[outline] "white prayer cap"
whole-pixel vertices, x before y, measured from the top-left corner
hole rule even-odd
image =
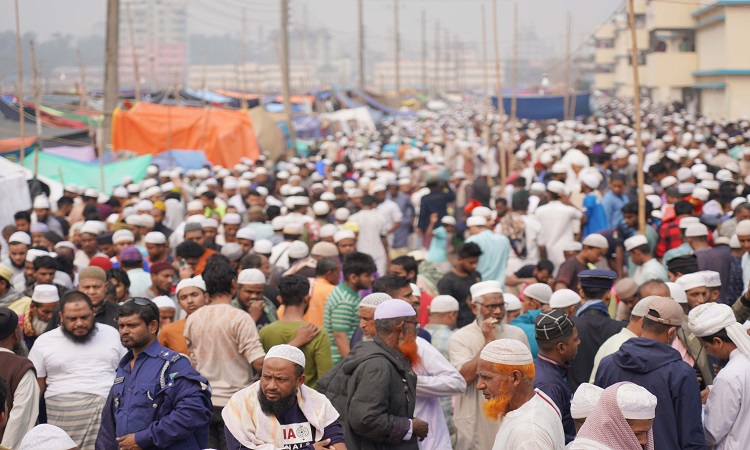
[[[542,194],[546,192],[546,187],[543,183],[539,182],[535,182],[531,184],[530,190],[530,194],[538,194],[536,195]]]
[[[123,230],[119,230],[115,232],[112,236],[112,243],[117,244],[121,242],[126,241],[134,242],[135,238],[133,233],[129,230]]]
[[[705,287],[707,286],[705,277],[699,273],[692,273],[684,275],[677,279],[676,278],[676,283],[686,292],[692,289],[699,287]]]
[[[48,198],[44,195],[40,195],[36,197],[35,196],[33,203],[33,208],[36,209],[49,209],[50,207],[50,202]]]
[[[492,215],[492,211],[488,208],[483,206],[479,206],[479,207],[474,208],[471,213],[472,218],[473,217],[487,217]]]
[[[566,189],[565,184],[559,181],[553,180],[547,184],[547,191],[558,194],[564,194],[566,193]]]
[[[496,293],[502,294],[502,285],[500,282],[493,280],[489,280],[476,283],[470,287],[470,291],[472,299],[472,303],[480,303],[480,298],[485,295]]]
[[[410,286],[412,290],[412,295],[416,297],[421,297],[421,290],[418,286],[418,285],[414,283],[410,283]]]
[[[280,344],[270,348],[265,357],[266,360],[273,358],[278,358],[287,360],[304,368],[306,361],[304,353],[299,348],[286,344]]]
[[[637,302],[633,308],[631,312],[631,316],[641,317],[645,317],[648,312],[650,302],[655,299],[660,297],[658,296],[647,296]]]
[[[304,229],[303,225],[301,223],[293,222],[292,223],[288,223],[284,226],[283,230],[283,234],[297,235],[301,235],[303,233]]]
[[[153,303],[160,309],[167,308],[176,308],[175,302],[169,297],[167,296],[158,296],[152,299]]]
[[[327,224],[322,226],[320,230],[319,235],[320,238],[324,238],[333,237],[338,230],[338,226],[334,224]]]
[[[750,235],[750,220],[743,220],[738,223],[736,229],[736,235],[739,236],[746,236]]]
[[[26,258],[26,262],[28,262],[33,263],[36,258],[40,256],[44,256],[49,254],[49,253],[43,250],[33,249],[34,248],[27,250]]]
[[[80,231],[81,234],[87,233],[97,235],[99,235],[102,231],[99,225],[98,225],[93,221],[86,221],[81,228]]]
[[[579,252],[582,250],[583,246],[584,245],[580,242],[576,241],[570,241],[563,246],[562,250],[565,252]]]
[[[203,218],[201,222],[203,228],[218,228],[219,224],[217,220],[213,218]]]
[[[337,243],[345,239],[355,239],[356,237],[354,232],[350,230],[341,230],[337,231],[334,235],[334,242]]]
[[[454,312],[459,310],[459,304],[457,300],[452,296],[448,295],[439,295],[434,297],[429,307],[429,313],[441,313]],[[507,298],[506,301],[507,304]]]
[[[467,227],[471,228],[472,227],[487,227],[487,220],[485,217],[479,216],[472,216],[467,219],[466,223]]]
[[[382,192],[387,190],[387,186],[385,184],[381,183],[377,183],[373,186],[372,190],[372,194],[379,193],[377,192]]]
[[[657,397],[652,394],[646,389],[636,384],[627,382],[621,385],[617,390],[617,404],[621,411],[625,419],[636,419],[648,420],[654,418],[657,404]]]
[[[76,245],[69,241],[61,241],[57,243],[56,243],[54,247],[55,250],[58,250],[60,248],[67,248],[76,251]]]
[[[575,392],[572,399],[570,409],[571,415],[573,419],[586,419],[592,412],[601,397],[604,390],[600,387],[589,383],[581,383]]]
[[[83,194],[84,197],[94,198],[98,198],[99,194],[98,190],[92,188],[88,188],[87,190],[86,188]]]
[[[730,204],[732,210],[736,209],[736,207],[743,203],[746,203],[747,201],[748,200],[744,197],[737,197],[733,199]]]
[[[376,307],[374,318],[376,320],[397,318],[406,317],[411,317],[416,315],[416,312],[410,304],[400,299],[391,299],[383,302]]]
[[[141,215],[133,214],[135,215],[130,215],[125,218],[125,223],[129,225],[139,227],[143,226],[143,221],[142,223]]]
[[[137,184],[129,184],[127,187],[128,193],[131,194],[137,194],[140,190],[140,186]]]
[[[688,324],[691,331],[698,337],[712,336],[722,330],[726,330],[727,335],[732,342],[746,357],[750,357],[750,338],[742,325],[737,322],[731,307],[727,305],[719,303],[708,303],[697,306],[689,312]]]
[[[505,308],[506,312],[511,311],[516,311],[521,309],[522,305],[520,300],[517,296],[508,293],[504,293],[503,296],[504,296]]]
[[[580,303],[581,299],[580,295],[573,291],[569,289],[561,289],[554,292],[549,298],[549,304],[550,308],[555,309],[560,309],[569,307]],[[536,284],[542,284],[541,282]]]
[[[349,217],[350,215],[350,211],[346,208],[339,208],[335,211],[334,216],[336,220],[342,222],[346,221]]]
[[[678,284],[674,282],[666,282],[665,284],[669,287],[670,293],[670,297],[680,304],[687,304],[687,297],[684,289]]]
[[[58,290],[56,286],[49,284],[40,284],[35,287],[32,296],[32,300],[37,303],[45,304],[58,302],[60,300]]]
[[[721,282],[720,274],[718,272],[709,270],[698,271],[697,273],[701,274],[704,278],[706,282],[706,287],[712,288],[716,288],[721,287],[722,283]]]
[[[295,240],[290,244],[288,252],[288,257],[296,259],[306,258],[309,254],[309,250],[308,246],[303,241]]]
[[[676,185],[678,182],[677,178],[673,176],[665,176],[660,182],[661,187],[665,189],[668,187]]]
[[[256,187],[255,191],[263,197],[268,196],[269,193],[267,188],[263,186],[260,186]]]
[[[152,202],[148,200],[140,200],[135,206],[136,211],[149,211],[154,208],[153,207],[153,202]]]
[[[143,241],[148,244],[166,244],[166,236],[161,232],[155,231],[147,233]]]
[[[258,269],[253,268],[251,269],[245,269],[240,272],[237,281],[237,285],[249,285],[266,284],[266,278],[264,274]]]
[[[586,236],[583,241],[582,245],[595,248],[605,249],[609,249],[609,244],[607,240],[603,235],[597,233],[593,233]]]
[[[162,193],[162,189],[158,186],[152,186],[143,192],[143,196],[144,198],[148,198],[157,195],[161,195]]]
[[[194,200],[187,203],[187,211],[190,212],[203,211],[204,209],[204,205],[202,201],[198,200]]]
[[[634,249],[643,245],[647,245],[648,243],[646,236],[642,235],[635,235],[625,240],[624,245],[626,251],[630,251]]]
[[[126,188],[122,186],[118,186],[113,189],[113,196],[119,198],[128,198],[129,194],[127,188]]]
[[[531,353],[527,346],[520,341],[513,339],[507,339],[503,338],[492,341],[483,348],[480,354],[480,359],[496,364],[516,366],[521,366],[533,364],[533,358]]]
[[[690,216],[691,217],[685,217],[681,219],[680,218],[679,228],[684,229],[685,229],[691,225],[700,223],[700,219],[699,218]]]
[[[31,245],[31,238],[27,232],[18,231],[13,233],[10,237],[8,241],[9,244],[22,243],[20,244]]]
[[[523,295],[530,297],[544,304],[549,304],[551,299],[553,292],[551,288],[548,284],[544,283],[534,283],[527,286],[523,291]]]
[[[457,223],[455,218],[452,216],[445,215],[441,220],[441,224],[446,225],[452,226],[456,226]]]
[[[391,296],[385,293],[372,293],[363,298],[358,306],[361,307],[376,309],[378,305],[388,300],[392,300]]]
[[[677,179],[681,182],[683,182],[687,180],[693,176],[692,172],[689,168],[683,167],[677,171]]]
[[[241,217],[239,214],[235,213],[226,213],[223,219],[222,218],[222,223],[232,225],[239,225],[241,222]]]
[[[64,430],[56,426],[48,424],[39,424],[27,433],[23,438],[20,444],[17,448],[19,450],[66,450],[74,448],[78,448],[76,442],[73,441]]]
[[[592,189],[597,189],[601,183],[601,179],[593,173],[587,173],[580,176],[580,181],[587,186]]]
[[[704,187],[700,186],[693,188],[692,195],[692,197],[700,200],[703,202],[707,202],[709,198],[710,194],[708,190]]]
[[[270,240],[264,239],[260,239],[262,240],[255,241],[252,249],[254,253],[266,255],[272,253],[273,244]]]
[[[236,236],[237,239],[241,239],[253,241],[257,238],[255,233],[251,228],[247,227],[243,227],[237,231]]]
[[[205,282],[201,276],[198,276],[190,278],[182,279],[177,285],[175,292],[176,295],[179,295],[179,293],[183,288],[192,287],[196,287],[205,292],[207,290]]]
[[[321,216],[326,215],[330,212],[330,208],[328,204],[323,201],[319,201],[314,203],[312,207],[313,213],[317,216]]]
[[[195,223],[200,224],[202,229],[205,217],[202,215],[193,215],[192,216],[188,216],[185,220],[186,224]]]
[[[233,190],[237,189],[238,182],[236,178],[232,177],[226,177],[224,180],[223,184],[223,188],[227,190]]]
[[[687,227],[685,231],[685,237],[708,237],[708,228],[703,224],[699,223],[697,224],[692,224]]]
[[[738,236],[735,233],[730,239],[729,245],[731,249],[741,249],[741,247]]]
[[[566,165],[563,163],[559,162],[554,164],[550,170],[552,174],[566,174],[568,169]],[[548,187],[549,189],[549,185],[548,183]]]
[[[336,198],[335,194],[331,192],[323,192],[320,196],[321,201],[330,202],[334,201]]]

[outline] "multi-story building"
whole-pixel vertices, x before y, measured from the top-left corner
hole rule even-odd
[[[133,51],[134,46],[138,61],[140,84],[144,90],[170,89],[176,85],[183,86],[187,75],[187,47],[188,37],[187,14],[187,0],[122,0],[120,5],[119,48],[119,83],[122,89],[134,88],[136,84]],[[131,44],[133,38],[135,45]]]
[[[627,11],[617,15],[614,20],[615,32],[615,96],[632,96],[634,91],[631,35]],[[642,85],[646,72],[645,68],[648,49],[648,33],[646,29],[646,15],[647,7],[646,0],[634,0],[634,13],[636,33],[636,42],[638,53],[637,59],[639,79]]]
[[[594,54],[595,69],[594,84],[597,89],[609,95],[614,95],[615,87],[615,57],[616,53],[615,48],[615,26],[614,22],[609,22],[600,26],[595,35],[595,56]]]

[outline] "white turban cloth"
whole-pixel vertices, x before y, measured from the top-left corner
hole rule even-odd
[[[750,359],[750,337],[742,325],[738,323],[732,310],[729,306],[717,303],[707,303],[696,307],[689,314],[689,329],[698,337],[703,337],[710,336],[717,333],[722,330],[726,330],[727,335],[736,346],[741,353]]]

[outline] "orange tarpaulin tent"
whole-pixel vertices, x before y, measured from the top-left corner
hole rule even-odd
[[[139,102],[129,110],[116,110],[113,116],[112,139],[114,150],[129,150],[139,154],[148,154],[155,155],[167,150],[177,149],[184,150],[203,150],[211,164],[231,167],[245,157],[255,160],[261,155],[251,120],[246,112],[220,109],[168,106]]]

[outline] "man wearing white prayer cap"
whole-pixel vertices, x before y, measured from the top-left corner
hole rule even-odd
[[[176,286],[175,295],[180,308],[185,312],[185,317],[180,320],[161,326],[158,335],[158,340],[161,345],[178,353],[189,354],[189,350],[184,335],[185,324],[188,317],[208,302],[208,297],[206,294],[206,285],[201,275],[195,277],[182,279]]]
[[[233,395],[222,413],[225,425],[228,448],[313,448],[311,447],[341,450],[346,448],[342,423],[347,419],[341,418],[327,397],[304,384],[305,380],[304,369],[307,362],[302,350],[290,345],[282,344],[270,348],[264,361],[260,380]]]
[[[583,213],[571,204],[565,192],[565,185],[560,182],[549,182],[547,186],[547,197],[549,202],[537,208],[534,214],[539,222],[543,225],[539,244],[544,246],[549,259],[555,266],[554,276],[557,276],[557,271],[564,262],[563,247],[574,241],[574,223],[583,218]]]
[[[242,270],[239,274],[237,280],[237,295],[236,299],[232,301],[233,305],[249,313],[255,322],[259,331],[264,326],[277,320],[277,311],[273,302],[264,296],[264,290],[267,278],[262,271],[256,268]]]
[[[508,259],[511,251],[510,240],[504,235],[493,232],[488,226],[486,218],[481,216],[473,216],[467,219],[467,225],[470,236],[465,240],[465,244],[471,242],[477,244],[482,251],[476,270],[479,272],[483,280],[496,280],[504,286]]]
[[[669,280],[669,276],[665,267],[654,258],[646,236],[642,235],[635,235],[625,240],[624,246],[632,262],[636,268],[632,278],[639,285],[651,280],[659,280],[665,282]]]
[[[171,297],[165,295],[161,295],[154,298],[152,300],[159,310],[160,316],[160,326],[166,325],[172,323],[175,315],[176,309],[176,305],[174,301]]]
[[[642,331],[642,327],[643,317],[647,314],[649,303],[658,296],[649,296],[641,299],[636,303],[631,311],[629,324],[618,333],[612,336],[604,342],[595,355],[594,364],[590,379],[591,384],[594,382],[599,365],[603,358],[618,351],[624,342],[632,338],[639,337]]]
[[[412,368],[413,362],[418,358],[416,339],[418,323],[415,312],[411,305],[403,300],[391,299],[381,303],[376,307],[374,317],[377,334],[373,341],[360,343],[351,350],[344,360],[318,382],[319,391],[325,394],[344,419],[342,425],[346,433],[349,448],[418,449],[418,439],[422,440],[428,436],[429,426],[424,420],[414,417],[417,377]]]
[[[573,395],[571,402],[571,415],[573,419],[577,433],[579,432],[586,419],[590,416],[593,410],[599,401],[604,390],[596,385],[588,383],[582,383]]]
[[[561,289],[553,293],[549,300],[549,309],[559,309],[570,317],[574,317],[578,307],[582,300],[578,293],[569,289]]]
[[[473,447],[477,448],[490,448],[494,450],[531,448],[564,449],[565,439],[560,412],[551,399],[544,392],[534,390],[533,386],[535,370],[532,356],[527,346],[515,339],[497,339],[487,344],[481,351],[477,369],[478,382],[476,388],[488,400],[483,407],[483,416],[493,421],[501,422],[492,447]]]
[[[613,385],[602,392],[600,400],[594,408],[579,431],[576,439],[568,448],[576,450],[655,450],[653,427],[657,405],[657,398],[646,389],[636,384],[628,382],[621,382]]]
[[[707,446],[720,450],[744,448],[750,440],[750,431],[746,425],[750,419],[750,411],[747,407],[750,402],[750,337],[742,325],[736,321],[735,315],[729,306],[717,303],[709,303],[695,307],[689,314],[689,328],[699,338],[704,349],[708,354],[718,360],[721,368],[718,374],[713,380],[705,405],[703,421]]]
[[[74,450],[79,448],[75,441],[72,440],[64,430],[56,426],[48,424],[39,424],[27,433],[17,448],[19,450]]]
[[[363,333],[362,341],[372,341],[376,335],[374,316],[376,307],[385,301],[393,299],[390,295],[381,292],[379,293],[372,293],[363,298],[359,305],[358,317],[360,318],[359,327]]]
[[[516,296],[512,294],[504,293],[505,307],[506,311],[506,315],[505,319],[506,323],[511,323],[511,321],[520,315],[522,311],[522,304],[520,299]]]
[[[538,347],[535,338],[535,331],[534,322],[537,316],[543,312],[550,311],[549,302],[553,292],[551,287],[545,283],[533,283],[526,286],[523,291],[520,299],[523,309],[523,313],[508,323],[522,329],[526,335],[529,343],[532,354],[535,358],[538,353]]]
[[[517,340],[528,348],[530,343],[523,330],[518,327],[504,323],[505,303],[502,287],[498,281],[482,281],[471,286],[471,307],[476,319],[469,324],[455,331],[448,344],[450,362],[456,367],[467,382],[467,389],[465,394],[454,398],[454,422],[457,432],[456,449],[467,450],[491,448],[497,433],[498,423],[485,417],[482,411],[485,400],[476,388],[477,380],[477,366],[480,360],[480,353],[485,345],[497,339],[507,338]]]

